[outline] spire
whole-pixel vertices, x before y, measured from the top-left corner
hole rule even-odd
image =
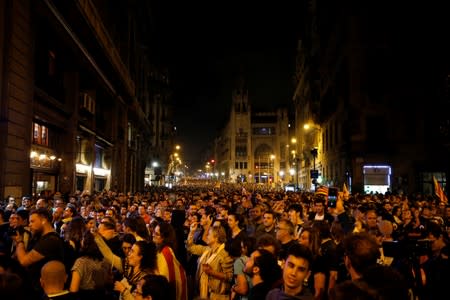
[[[244,74],[243,66],[241,65],[238,72],[233,93],[233,102],[234,110],[237,112],[247,112],[248,110],[248,90],[247,85]]]

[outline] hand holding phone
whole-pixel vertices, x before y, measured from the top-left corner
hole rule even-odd
[[[338,195],[338,189],[334,187],[330,187],[328,191],[328,207],[331,208],[336,208],[337,199]]]

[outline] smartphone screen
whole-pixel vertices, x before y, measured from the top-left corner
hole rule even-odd
[[[329,188],[328,195],[328,207],[335,208],[336,206],[337,199],[338,195],[338,189],[336,188]]]

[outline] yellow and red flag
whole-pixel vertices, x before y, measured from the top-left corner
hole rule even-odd
[[[348,200],[348,199],[350,195],[349,191],[345,182],[343,184],[342,193],[343,191],[343,196],[344,200]]]
[[[440,199],[440,201],[445,203],[448,204],[448,200],[447,196],[446,196],[444,191],[440,185],[439,184],[436,178],[433,175],[434,191],[435,195]]]
[[[318,195],[322,195],[326,197],[327,199],[328,195],[328,187],[326,186],[321,186],[317,187],[315,194]]]

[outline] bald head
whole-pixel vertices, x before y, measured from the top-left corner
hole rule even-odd
[[[42,267],[41,272],[41,285],[47,294],[49,290],[53,292],[56,290],[63,291],[65,282],[67,278],[67,276],[64,264],[62,262],[53,260],[47,263]]]

